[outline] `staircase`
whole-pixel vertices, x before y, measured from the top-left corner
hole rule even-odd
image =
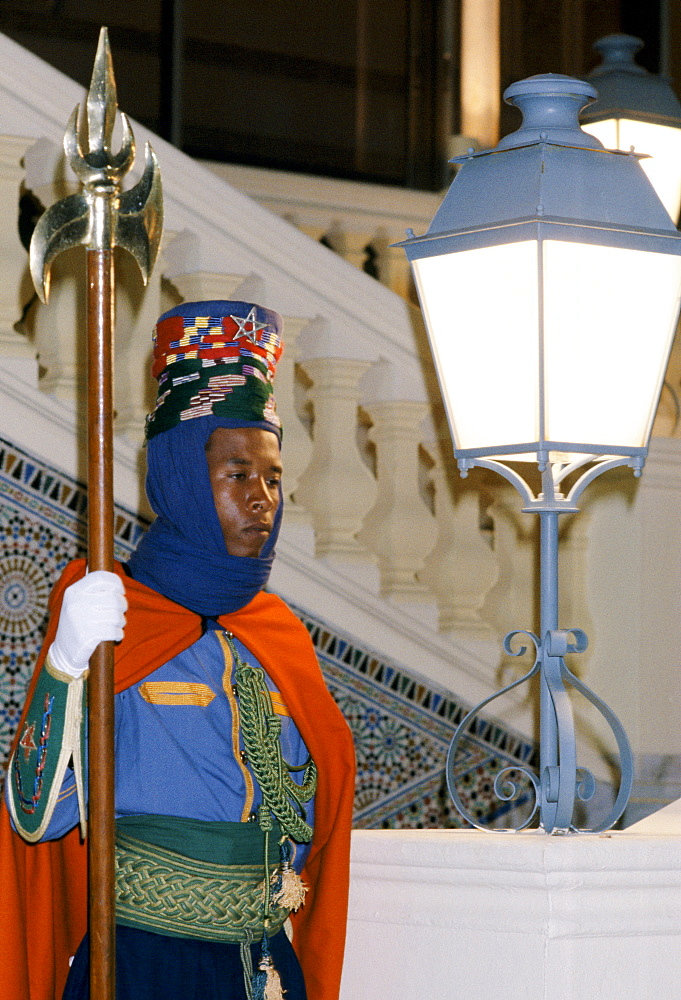
[[[363,271],[364,258],[344,240],[338,253],[318,241],[333,225],[293,224],[229,185],[219,175],[133,123],[140,171],[143,141],[151,140],[163,172],[166,223],[160,258],[147,289],[124,254],[120,258],[117,302],[115,487],[122,554],[132,547],[148,510],[143,490],[143,423],[155,395],[149,369],[151,331],[160,312],[182,300],[233,298],[256,301],[283,314],[285,350],[277,375],[276,396],[284,427],[285,515],[271,586],[308,618],[308,626],[354,649],[355,667],[365,656],[365,679],[388,686],[409,711],[448,703],[440,715],[452,727],[462,706],[485,699],[519,668],[501,655],[500,639],[509,628],[534,626],[535,526],[508,485],[478,471],[464,482],[458,478],[420,314],[412,303]],[[0,35],[0,392],[0,435],[27,468],[35,466],[74,484],[85,480],[83,406],[84,367],[83,252],[71,251],[55,261],[49,305],[35,299],[17,225],[21,195],[24,213],[37,201],[46,206],[75,189],[61,153],[62,134],[73,107],[85,98],[81,88],[9,40]],[[678,695],[679,614],[663,640],[649,625],[679,592],[677,507],[681,492],[681,440],[676,436],[673,394],[659,416],[665,437],[656,442],[640,487],[615,474],[587,500],[585,513],[563,524],[562,548],[565,620],[595,635],[594,654],[585,662],[590,684],[616,708],[646,761],[681,753],[668,702]],[[534,700],[521,692],[503,706],[504,732],[529,747],[534,729]],[[662,677],[658,710],[649,719],[640,696],[653,660]],[[382,267],[394,286],[407,293],[407,274],[384,254]],[[31,477],[25,472],[22,510],[31,510]],[[1,500],[9,504],[12,472],[5,467]],[[383,667],[407,679],[401,688],[390,688]],[[663,554],[671,574],[661,582],[654,561]],[[321,638],[331,666],[346,662]],[[622,641],[624,619],[633,621],[633,640]],[[594,761],[601,756],[597,738],[592,739]]]

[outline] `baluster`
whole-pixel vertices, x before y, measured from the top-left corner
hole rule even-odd
[[[51,290],[49,304],[41,303],[35,295],[35,305],[27,314],[25,325],[32,335],[34,349],[38,359],[39,387],[66,402],[76,399],[78,387],[85,380],[85,340],[84,335],[85,293],[82,278],[84,266],[84,250],[73,250],[56,258],[51,269]],[[24,156],[26,187],[43,206],[48,205],[78,190],[78,183],[66,178],[66,165],[62,151],[58,145],[42,137],[31,144]],[[26,268],[28,264],[26,255],[24,261]]]
[[[40,374],[39,383],[41,389],[64,401],[74,401],[77,397],[79,387],[85,383],[86,360],[85,329],[85,285],[82,279],[85,262],[84,249],[80,248],[58,256],[52,264],[50,298],[47,304],[38,301],[34,316],[34,342],[38,357]]]
[[[117,280],[115,360],[115,430],[138,444],[143,443],[145,419],[155,404],[157,386],[151,375],[151,333],[162,310],[163,252],[174,234],[165,233],[159,258],[147,286],[143,285],[139,269],[128,253],[116,253]]]
[[[587,587],[591,518],[588,507],[592,497],[588,497],[578,516],[568,514],[561,527],[559,557],[560,579],[560,601],[559,614],[561,627],[577,626],[591,636],[595,634],[594,624],[590,613]],[[581,675],[588,667],[591,650],[587,649],[586,653],[570,662],[571,669]],[[599,494],[594,490],[593,497]]]
[[[539,629],[538,607],[536,603],[538,590],[537,541],[537,530],[536,519],[519,511],[516,494],[511,486],[489,484],[495,500],[488,510],[494,524],[494,553],[498,569],[498,580],[491,590],[483,609],[484,616],[493,623],[501,636],[515,628]]]
[[[376,465],[378,489],[377,501],[365,519],[358,540],[377,556],[381,577],[381,591],[386,596],[423,602],[430,597],[428,588],[416,577],[435,543],[437,532],[435,520],[422,499],[419,487],[419,445],[421,437],[421,424],[428,412],[428,404],[414,401],[393,401],[369,404],[368,408],[373,424],[369,432],[370,439],[376,446]]]
[[[0,216],[4,222],[0,230],[0,271],[2,278],[0,285],[0,353],[5,357],[28,359],[33,363],[29,371],[31,377],[35,379],[35,348],[26,337],[16,331],[15,324],[21,319],[24,306],[33,298],[33,290],[28,269],[28,261],[19,236],[18,225],[20,188],[24,175],[22,159],[26,150],[35,140],[3,135],[0,139]]]
[[[362,270],[367,259],[367,246],[371,239],[370,234],[349,230],[340,220],[333,220],[331,224],[321,236],[319,240],[353,266]]]
[[[313,445],[308,432],[298,414],[296,407],[296,384],[297,341],[300,334],[309,323],[308,319],[296,317],[284,317],[284,351],[278,365],[275,386],[275,394],[277,405],[277,411],[283,426],[283,441],[282,450],[284,469],[283,483],[286,497],[285,516],[287,524],[300,523],[309,524],[311,520],[310,516],[296,501],[295,496],[301,476],[310,463],[312,457]]]
[[[402,249],[390,245],[393,241],[384,227],[379,226],[370,241],[370,245],[376,254],[375,261],[378,272],[378,280],[397,294],[404,298],[408,298],[412,280],[410,265]]]
[[[319,241],[321,242],[340,256],[344,258],[347,250],[346,233],[342,224],[339,220],[334,219],[320,237]]]
[[[346,261],[359,270],[363,270],[369,255],[367,247],[371,242],[371,237],[369,233],[356,232],[353,231],[344,233],[344,249],[341,254]]]
[[[494,628],[482,617],[481,612],[487,597],[498,578],[499,570],[495,556],[480,529],[480,497],[479,486],[470,487],[458,478],[458,472],[445,464],[436,445],[428,449],[434,463],[431,476],[434,487],[434,506],[438,531],[436,547],[428,559],[420,577],[436,595],[439,614],[439,629],[445,632],[463,633],[473,639],[494,639]]]
[[[313,381],[310,395],[314,408],[313,449],[312,460],[301,477],[295,495],[295,501],[311,513],[315,530],[317,556],[331,556],[349,560],[370,561],[371,557],[356,538],[366,515],[375,502],[377,490],[376,480],[364,463],[357,447],[357,417],[360,379],[370,366],[370,362],[337,358],[318,358],[304,362],[304,370]]]
[[[409,302],[412,297],[415,297],[413,279],[411,268],[404,252],[399,248],[387,246],[381,256],[381,281],[397,294]]]

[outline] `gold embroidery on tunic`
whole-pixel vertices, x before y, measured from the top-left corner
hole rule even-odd
[[[245,797],[241,815],[241,822],[246,822],[249,818],[253,807],[254,787],[252,775],[243,761],[240,743],[240,721],[238,704],[234,694],[232,679],[233,659],[231,650],[223,632],[217,631],[215,633],[222,649],[225,663],[225,669],[223,675],[223,688],[230,705],[232,721],[232,747],[234,758],[242,773],[245,785]]]
[[[173,705],[192,705],[202,707],[208,706],[217,695],[207,684],[173,681],[145,681],[138,689],[143,699],[150,704]]]
[[[280,693],[275,691],[269,691],[273,710],[277,715],[291,718],[290,713]]]

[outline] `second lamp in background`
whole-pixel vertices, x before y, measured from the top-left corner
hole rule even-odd
[[[681,205],[681,105],[665,76],[650,73],[635,62],[635,56],[644,43],[633,35],[613,34],[600,39],[594,44],[604,60],[587,77],[598,91],[598,99],[583,112],[581,119],[584,130],[598,138],[607,149],[632,150],[646,155],[641,164],[673,221],[677,224]]]

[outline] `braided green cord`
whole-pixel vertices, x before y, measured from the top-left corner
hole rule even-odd
[[[269,837],[272,826],[272,814],[262,803],[259,809],[259,823],[264,835],[264,862],[265,880],[264,926],[266,933],[269,929],[269,924],[271,901],[271,880],[267,877],[269,858]]]
[[[246,755],[262,791],[263,801],[279,822],[283,834],[299,842],[310,842],[313,831],[294,807],[292,800],[302,811],[302,803],[309,801],[315,793],[317,785],[317,769],[311,758],[305,767],[303,783],[298,785],[288,771],[302,768],[290,768],[283,759],[280,742],[281,722],[274,712],[263,669],[246,663],[239,655],[230,633],[224,633],[234,659],[236,686],[239,700],[240,720]],[[260,810],[260,819],[266,810]]]

